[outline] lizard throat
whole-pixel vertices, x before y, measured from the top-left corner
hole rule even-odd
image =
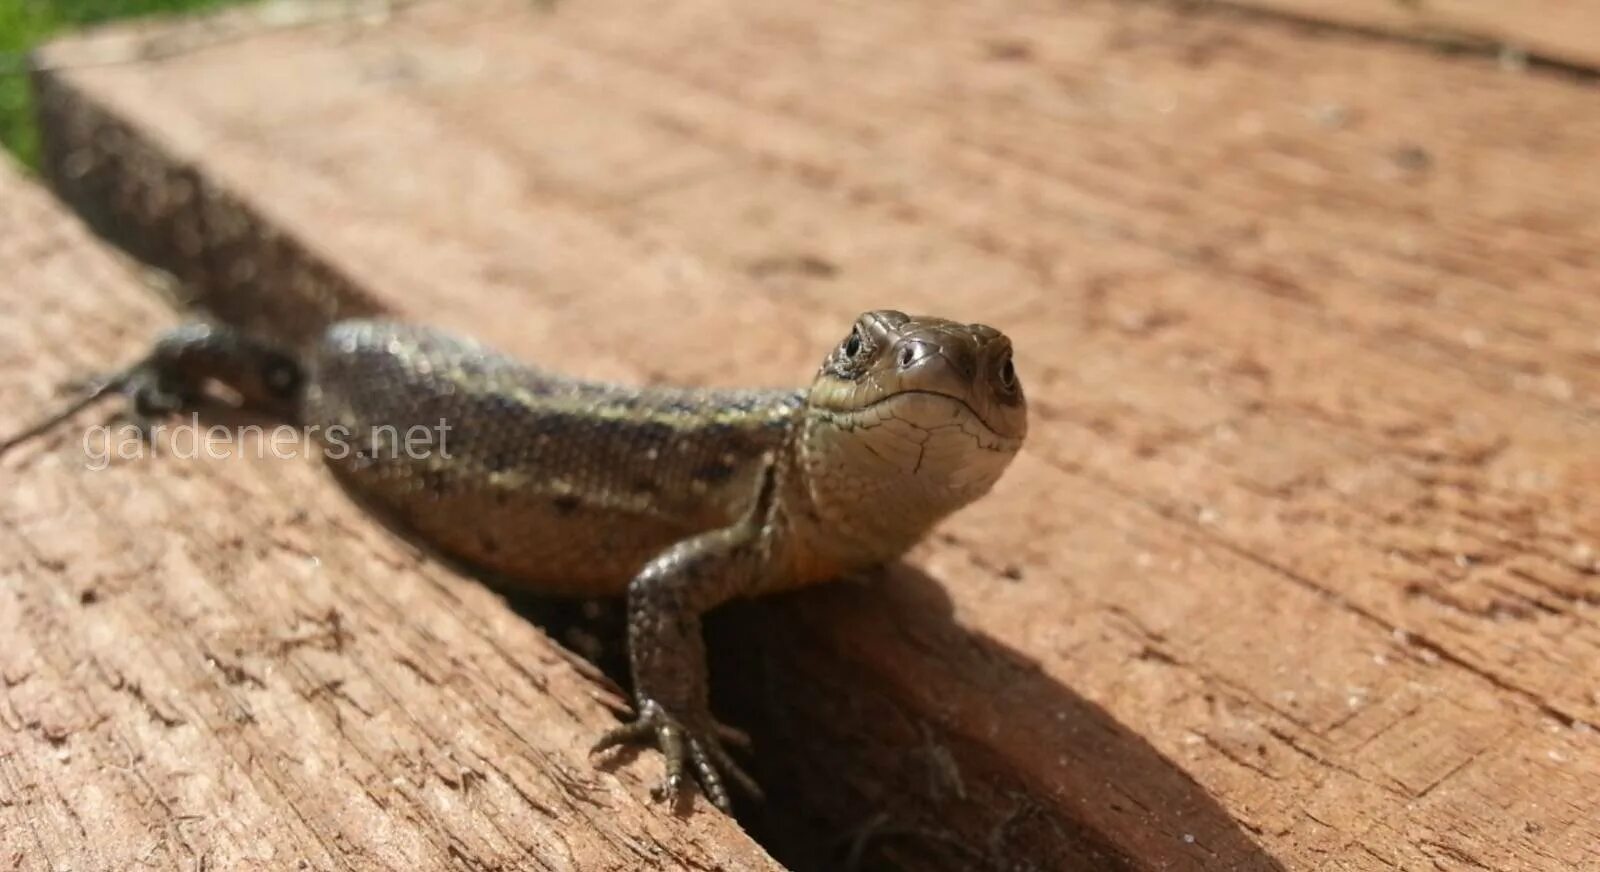
[[[799,452],[810,502],[840,565],[848,568],[893,560],[941,519],[986,493],[1008,466],[1022,442],[992,431],[964,401],[940,393],[906,391],[846,413],[811,406],[802,429]]]

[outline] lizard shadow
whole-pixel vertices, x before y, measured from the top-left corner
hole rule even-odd
[[[758,776],[781,803],[758,811],[765,816],[812,815],[816,830],[851,833],[817,868],[839,868],[839,847],[850,864],[866,858],[898,868],[1198,869],[1283,870],[1242,825],[1180,766],[1097,704],[1050,676],[1028,654],[988,634],[958,625],[946,585],[908,562],[882,569],[869,583],[828,585],[728,607],[708,621],[718,705],[756,737]],[[1050,584],[1052,579],[1036,574],[1015,584]]]
[[[1057,869],[1090,872],[1153,869],[1281,872],[1284,867],[1186,771],[1100,706],[1045,673],[1029,655],[987,634],[958,625],[945,583],[902,561],[867,578],[729,604],[709,613],[705,622],[715,713],[753,734],[755,753],[742,755],[768,793],[761,803],[735,794],[737,819],[779,861],[797,872],[877,869]],[[397,520],[374,508],[376,520],[424,552],[497,590],[512,608],[625,688],[628,684],[624,611],[620,600],[572,600],[536,595],[422,544]],[[631,745],[594,758],[604,769],[651,750]],[[673,811],[687,816],[698,800],[693,789],[681,795]],[[1016,583],[1050,583],[1042,576]]]

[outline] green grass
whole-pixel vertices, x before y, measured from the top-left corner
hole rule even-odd
[[[30,100],[25,53],[38,43],[62,31],[119,18],[158,13],[183,12],[222,5],[238,0],[0,0],[0,144],[14,153],[28,166],[37,166],[39,144]]]

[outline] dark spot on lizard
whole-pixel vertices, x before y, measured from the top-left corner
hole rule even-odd
[[[491,473],[503,472],[515,463],[515,457],[510,451],[496,451],[485,458],[483,462],[484,468]]]
[[[705,482],[709,484],[720,484],[728,480],[736,471],[735,465],[724,460],[719,459],[696,468],[692,474],[695,480]]]
[[[685,397],[665,401],[659,407],[659,411],[677,415],[692,415],[701,408],[701,402]]]
[[[552,505],[558,514],[564,516],[570,515],[578,509],[581,503],[580,499],[574,495],[564,495],[556,497],[552,502]]]
[[[642,444],[666,444],[675,438],[677,432],[669,425],[654,421],[648,421],[637,425],[637,437]]]
[[[269,352],[262,368],[262,382],[271,395],[279,399],[287,399],[295,395],[304,383],[305,376],[300,366],[286,355],[276,352]]]

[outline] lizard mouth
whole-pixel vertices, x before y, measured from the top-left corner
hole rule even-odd
[[[826,430],[810,444],[830,456],[844,476],[874,481],[900,480],[920,499],[939,504],[960,504],[989,488],[1022,446],[1022,437],[1005,434],[989,424],[967,399],[942,392],[923,389],[905,389],[848,410],[813,407],[812,414],[823,420]]]
[[[816,406],[812,407],[841,431],[854,433],[873,444],[887,438],[906,446],[916,446],[919,456],[926,449],[942,445],[942,451],[976,453],[997,452],[1011,455],[1022,445],[1022,433],[1010,433],[992,424],[965,398],[929,389],[905,389],[861,405],[847,408]],[[920,469],[924,465],[919,462],[914,465]]]
[[[874,410],[889,411],[897,418],[922,429],[933,429],[950,426],[953,420],[965,419],[981,428],[997,440],[1016,439],[1020,437],[1008,436],[986,418],[968,399],[939,391],[924,389],[907,389],[863,405],[856,411],[864,413]]]
[[[828,418],[848,428],[872,427],[893,420],[923,431],[940,430],[958,426],[980,440],[984,447],[999,447],[1003,445],[1020,445],[1025,432],[1005,421],[992,420],[976,407],[968,398],[941,391],[923,388],[906,388],[858,405],[815,403],[813,408],[824,413]]]

